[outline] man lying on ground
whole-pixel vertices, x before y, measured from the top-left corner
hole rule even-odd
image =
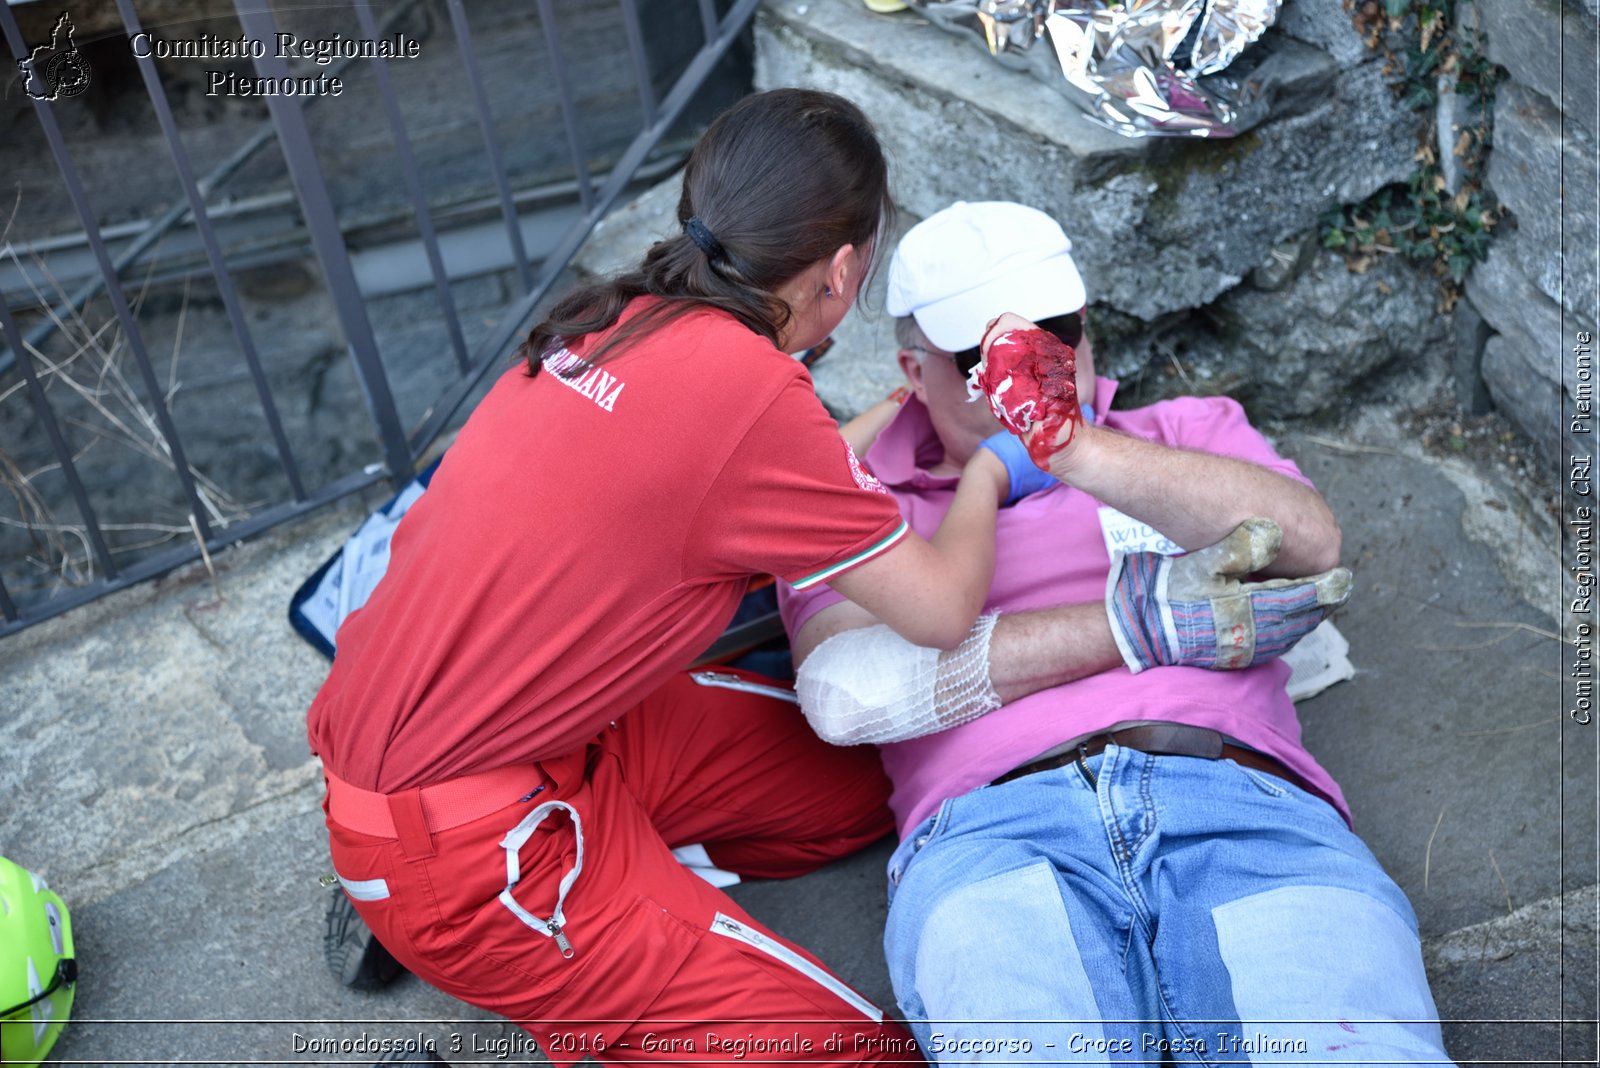
[[[1083,332],[1084,286],[1059,225],[1020,204],[956,204],[916,226],[899,246],[889,271],[889,302],[910,397],[846,427],[875,475],[893,492],[913,529],[932,531],[949,505],[961,467],[1001,426],[989,404],[969,400],[969,376],[991,322],[990,361],[1070,345],[1074,386],[1079,410],[1029,435],[1040,487],[998,517],[997,566],[985,614],[954,652],[915,647],[827,588],[781,592],[805,714],[822,736],[839,744],[880,743],[901,841],[891,861],[886,953],[898,1001],[930,1059],[1153,1061],[1186,1052],[1224,1060],[1284,1053],[1371,1063],[1446,1060],[1409,902],[1352,830],[1341,790],[1303,746],[1280,655],[1349,593],[1350,573],[1337,568],[1341,531],[1323,498],[1226,397],[1186,397],[1123,412],[1111,409],[1116,382],[1093,377],[1093,349]],[[1158,530],[1182,556],[1114,552],[1145,526]],[[986,366],[974,378],[1000,394],[1009,386]]]

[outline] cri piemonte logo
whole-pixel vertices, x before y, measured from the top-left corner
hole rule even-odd
[[[53,27],[49,44],[35,47],[28,59],[17,61],[25,80],[24,87],[29,97],[42,101],[54,101],[82,94],[89,87],[90,69],[72,37],[74,28],[69,13],[63,10]]]

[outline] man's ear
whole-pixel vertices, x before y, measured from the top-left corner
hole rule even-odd
[[[926,401],[922,359],[915,350],[902,347],[897,351],[897,359],[900,367],[906,378],[908,387],[919,400]]]

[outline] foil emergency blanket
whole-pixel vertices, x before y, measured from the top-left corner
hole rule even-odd
[[[907,4],[944,29],[981,38],[991,56],[1008,66],[1032,72],[1063,92],[1094,122],[1129,136],[1231,137],[1265,118],[1272,90],[1259,79],[1220,74],[1275,21],[1279,0],[909,0]]]

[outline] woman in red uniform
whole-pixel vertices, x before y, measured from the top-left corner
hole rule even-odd
[[[724,628],[752,575],[773,573],[799,586],[825,581],[916,643],[952,648],[968,635],[992,577],[994,511],[1009,487],[1003,464],[983,449],[967,468],[946,523],[929,542],[908,531],[893,501],[858,464],[790,353],[819,343],[836,327],[867,278],[888,201],[885,161],[868,122],[853,104],[823,92],[781,90],[748,97],[713,123],[689,158],[678,213],[684,232],[652,246],[639,270],[568,295],[525,343],[526,366],[508,372],[482,401],[395,536],[387,578],[340,630],[335,665],[309,713],[310,742],[326,767],[333,862],[346,891],[383,944],[411,970],[452,995],[520,1022],[561,1066],[577,1060],[900,1059],[915,1055],[909,1036],[802,950],[773,934],[676,861],[672,848],[701,843],[716,866],[756,878],[800,875],[892,829],[875,752],[832,748],[814,738],[793,706],[762,693],[708,684],[685,670]]]

